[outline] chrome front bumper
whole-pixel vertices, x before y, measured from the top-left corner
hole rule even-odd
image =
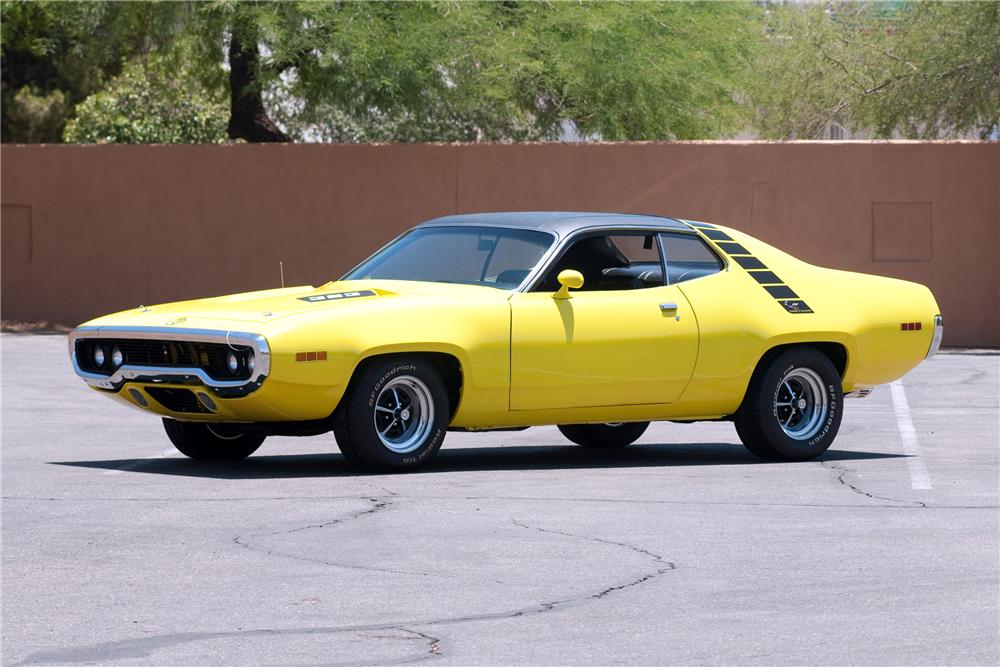
[[[943,320],[942,315],[939,314],[934,317],[934,330],[932,339],[927,353],[925,358],[929,358],[935,355],[938,351],[940,347],[943,335]]]
[[[264,336],[256,333],[200,329],[187,329],[168,327],[141,327],[105,326],[101,327],[78,327],[69,336],[69,351],[75,373],[91,386],[110,391],[118,391],[127,382],[169,383],[198,385],[206,387],[221,397],[238,397],[247,395],[259,388],[268,375],[270,368],[270,349]],[[217,343],[250,347],[255,354],[255,368],[249,379],[220,380],[210,377],[203,368],[150,366],[124,364],[109,375],[90,372],[81,368],[76,356],[76,341],[86,338],[122,338]]]

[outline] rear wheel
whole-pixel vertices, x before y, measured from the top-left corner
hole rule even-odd
[[[764,459],[795,461],[812,459],[827,450],[834,440],[839,429],[842,415],[842,388],[839,374],[829,359],[814,348],[792,348],[781,354],[765,367],[758,368],[752,379],[743,404],[735,416],[735,426],[742,442],[754,454]]]
[[[450,413],[446,388],[436,368],[423,357],[414,356],[388,358],[372,362],[355,377],[334,416],[334,433],[341,451],[350,463],[369,470],[395,471],[413,469],[427,462],[439,449],[445,436]]]
[[[592,448],[620,448],[633,443],[642,435],[649,426],[649,422],[583,424],[561,425],[557,426],[561,433],[571,441],[582,446]]]
[[[178,451],[191,459],[213,461],[229,461],[242,460],[256,451],[264,441],[264,436],[241,433],[233,427],[225,424],[210,424],[178,421],[171,419],[163,419],[164,428],[169,438]]]

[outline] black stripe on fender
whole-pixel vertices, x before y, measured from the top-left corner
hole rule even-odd
[[[700,232],[713,241],[733,241],[734,239],[724,232],[716,229],[701,229]]]
[[[746,248],[723,231],[701,223],[687,223],[693,227],[704,237],[715,242],[716,247],[744,269],[790,314],[805,314],[814,312],[805,302],[799,298],[798,294],[787,285],[760,260],[752,255]]]
[[[783,306],[787,312],[794,314],[807,313],[814,313],[805,302],[801,300],[784,300],[778,302]]]
[[[763,271],[757,270],[759,271],[748,271],[749,275],[763,285],[774,284],[782,284],[783,282],[777,275],[770,271],[765,270]]]
[[[720,242],[715,244],[726,253],[732,255],[751,255],[752,253],[739,243],[735,242]]]
[[[757,269],[768,269],[760,260],[755,257],[746,257],[738,256],[733,258],[741,267],[748,270]]]
[[[789,287],[786,285],[768,285],[763,288],[776,299],[798,299],[798,295]]]

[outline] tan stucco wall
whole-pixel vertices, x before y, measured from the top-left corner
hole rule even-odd
[[[1000,145],[983,143],[748,143],[451,145],[3,146],[2,151],[2,318],[75,324],[95,315],[143,304],[278,286],[278,260],[284,260],[286,284],[319,283],[335,278],[404,229],[438,214],[489,210],[612,210],[688,217],[734,226],[816,264],[904,278],[931,286],[946,318],[945,345],[1000,346],[1000,272]]]

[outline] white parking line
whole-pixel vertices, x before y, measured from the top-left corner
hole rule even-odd
[[[136,460],[122,466],[104,471],[103,474],[108,475],[120,474],[124,472],[135,470],[139,468],[153,460],[165,458],[177,451],[173,446],[150,458]]]
[[[911,478],[911,487],[915,489],[928,490],[932,488],[928,471],[920,455],[920,446],[912,420],[910,410],[903,385],[900,381],[894,381],[890,385],[897,425],[900,433],[904,452],[907,456],[907,462]]]

